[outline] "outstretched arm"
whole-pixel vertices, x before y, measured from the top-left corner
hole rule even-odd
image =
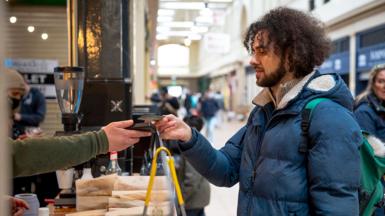
[[[151,136],[149,132],[130,130],[125,129],[133,124],[132,120],[116,122],[111,123],[98,132],[90,132],[79,135],[56,137],[51,137],[33,138],[22,140],[9,140],[12,146],[13,176],[25,176],[48,172],[73,166],[84,162],[94,157],[99,154],[107,153],[109,151],[120,151],[138,142],[140,137]]]
[[[239,171],[242,149],[242,143],[246,128],[246,127],[241,128],[233,137],[228,140],[224,147],[219,150],[214,149],[208,141],[197,131],[192,129],[181,120],[172,115],[168,115],[157,123],[158,130],[161,132],[161,136],[165,139],[172,139],[180,141],[179,145],[181,150],[184,155],[195,169],[212,183],[219,186],[231,186],[238,182],[239,178]]]

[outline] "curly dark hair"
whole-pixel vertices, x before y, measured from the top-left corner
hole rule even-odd
[[[295,77],[300,78],[308,74],[317,66],[321,65],[328,56],[331,48],[331,43],[325,32],[323,23],[312,16],[300,11],[283,7],[279,7],[270,11],[270,12],[249,26],[243,42],[249,53],[253,53],[252,44],[253,46],[255,35],[259,32],[264,31],[268,31],[268,43],[273,42],[274,48],[274,52],[280,54],[282,59],[287,53],[289,70],[294,72]]]

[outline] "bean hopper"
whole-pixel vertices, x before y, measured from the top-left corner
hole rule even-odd
[[[84,70],[80,67],[54,67],[54,76],[56,92],[57,98],[62,115],[62,121],[64,128],[64,134],[70,134],[79,133],[80,130],[79,125],[81,119],[78,113],[81,102],[83,92],[84,84]]]

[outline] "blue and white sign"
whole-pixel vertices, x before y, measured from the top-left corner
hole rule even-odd
[[[341,74],[345,74],[349,73],[349,66],[350,62],[349,59],[349,52],[342,52],[344,53],[339,53],[331,55],[319,68],[319,71],[322,73],[328,73],[333,72]]]
[[[55,98],[56,96],[54,81],[54,77],[53,72],[55,66],[56,68],[59,64],[59,60],[47,59],[13,59],[7,58],[4,62],[5,67],[10,68],[16,69],[22,74],[24,78],[29,84],[32,87],[38,88],[47,98]]]
[[[369,71],[374,65],[385,63],[385,44],[379,44],[373,46],[362,48],[364,49],[359,49],[357,53],[357,60],[358,58],[357,65],[357,71],[361,72],[364,71]]]

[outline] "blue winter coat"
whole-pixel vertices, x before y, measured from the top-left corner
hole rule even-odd
[[[267,89],[263,90],[253,101],[256,105],[249,118],[247,124],[236,133],[221,150],[215,150],[203,136],[193,129],[193,137],[188,143],[180,143],[181,149],[192,165],[214,185],[230,187],[239,182],[238,215],[261,215],[265,216],[286,215],[316,215],[351,216],[358,215],[358,190],[360,177],[359,148],[362,139],[359,126],[356,122],[351,111],[353,107],[353,99],[348,89],[340,77],[334,74],[321,75],[317,72],[313,72],[304,78],[286,94],[276,109],[268,95]],[[307,157],[298,151],[302,138],[300,125],[302,108],[310,100],[317,97],[327,97],[332,101],[324,101],[317,106],[313,113],[309,131],[310,142],[314,144]]]
[[[27,95],[26,95],[22,98],[20,108],[21,120],[19,121],[14,121],[13,129],[13,133],[17,136],[25,133],[25,128],[29,126],[37,127],[39,126],[41,122],[43,122],[46,112],[46,105],[45,96],[41,93],[39,89],[33,88],[31,88]]]
[[[355,113],[358,122],[362,129],[366,131],[380,139],[381,141],[385,142],[385,108],[380,102],[378,98],[374,94],[369,94],[361,100],[357,102],[354,113]]]

